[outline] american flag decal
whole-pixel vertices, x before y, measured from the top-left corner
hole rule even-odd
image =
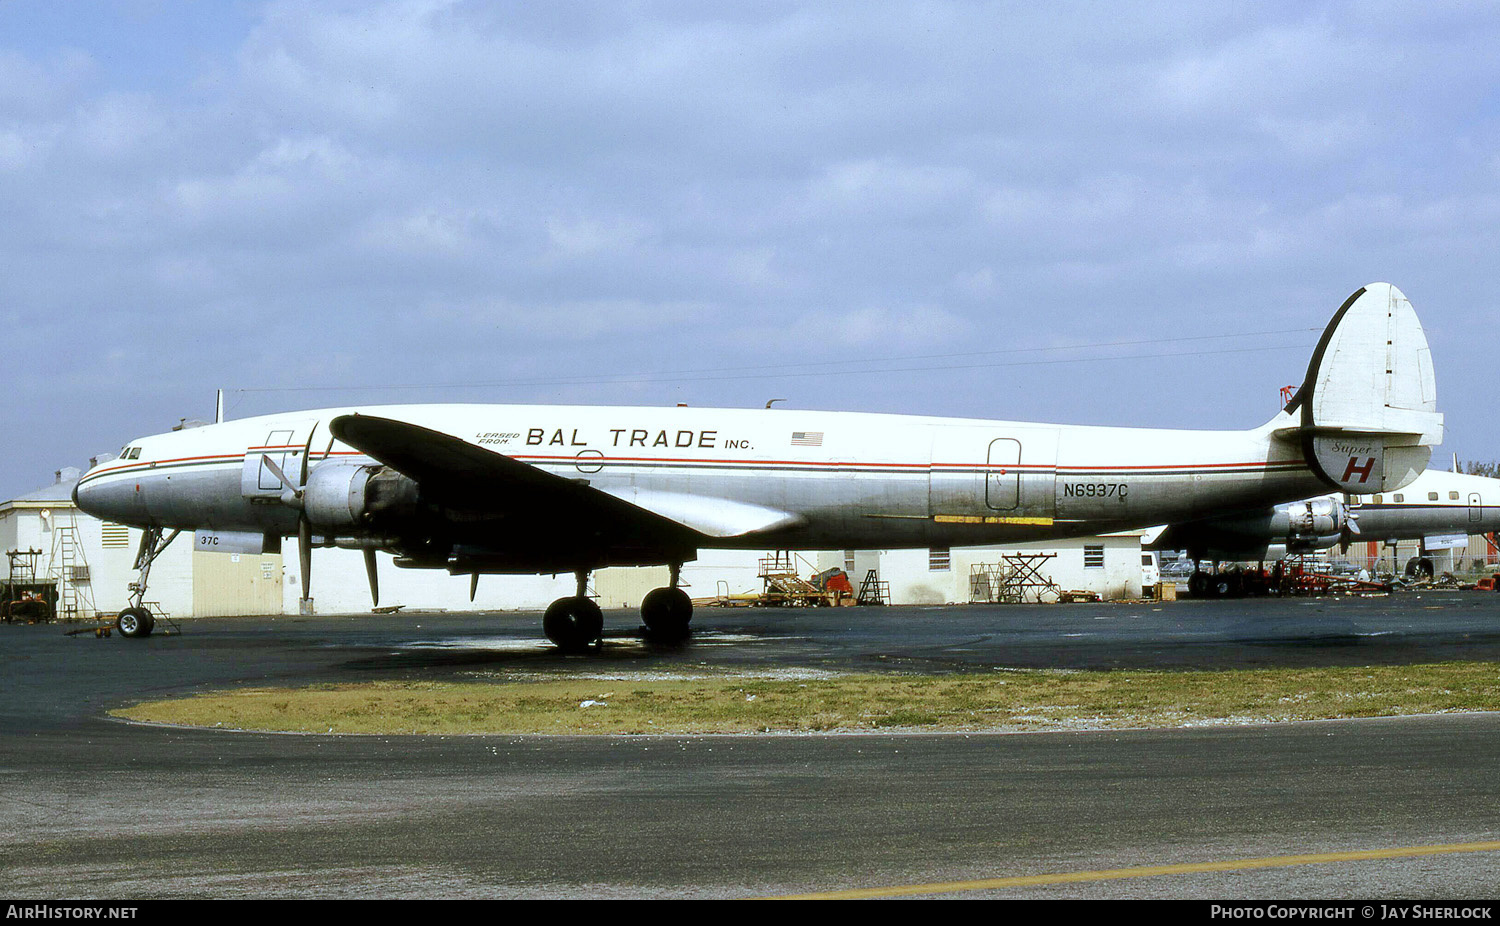
[[[793,432],[791,439],[791,446],[803,446],[818,447],[822,446],[824,433],[822,432]]]

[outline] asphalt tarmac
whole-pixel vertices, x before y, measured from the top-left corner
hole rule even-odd
[[[0,861],[7,896],[19,899],[274,898],[753,897],[847,890],[954,897],[1473,899],[1500,897],[1500,716],[1487,714],[1150,731],[972,735],[786,735],[735,737],[382,737],[253,734],[124,724],[104,712],[132,700],[236,686],[389,678],[466,679],[505,668],[576,674],[724,666],[764,671],[839,670],[990,671],[997,667],[1208,667],[1394,664],[1453,659],[1500,661],[1500,594],[1425,592],[1378,598],[985,607],[698,611],[692,640],[670,648],[642,643],[635,614],[609,612],[600,653],[560,657],[542,640],[537,613],[444,614],[182,621],[182,634],[138,640],[63,635],[68,625],[0,626]]]

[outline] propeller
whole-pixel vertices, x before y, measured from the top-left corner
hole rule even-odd
[[[1361,531],[1358,523],[1359,515],[1354,504],[1344,504],[1344,522],[1340,540],[1340,552],[1346,554],[1355,536],[1361,535]]]
[[[262,455],[262,465],[276,477],[287,490],[282,497],[283,502],[297,508],[299,512],[297,528],[299,564],[302,586],[302,600],[307,601],[311,599],[310,590],[312,526],[304,511],[303,500],[308,473],[309,446],[302,454],[300,480],[295,483],[269,455]]]
[[[283,503],[299,509],[297,532],[299,551],[299,565],[302,577],[302,597],[304,601],[310,599],[311,550],[312,546],[312,525],[305,512],[304,497],[309,472],[310,440],[309,445],[302,454],[301,479],[295,483],[270,456],[262,456],[263,466],[282,483],[286,490],[282,496]],[[379,607],[379,590],[375,548],[364,548],[364,559],[372,600],[372,607]]]

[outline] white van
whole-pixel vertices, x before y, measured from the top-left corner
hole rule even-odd
[[[1161,578],[1157,552],[1143,550],[1141,554],[1142,571],[1142,588],[1148,592],[1160,583]]]

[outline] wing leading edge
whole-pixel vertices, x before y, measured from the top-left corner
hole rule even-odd
[[[617,535],[635,544],[647,539],[668,547],[699,546],[710,540],[793,526],[802,520],[787,512],[733,500],[678,493],[638,491],[629,487],[613,490],[595,487],[588,480],[567,478],[442,432],[395,419],[355,414],[336,417],[328,425],[335,438],[418,482],[425,497],[445,506],[505,514],[529,514],[576,522],[594,532]]]

